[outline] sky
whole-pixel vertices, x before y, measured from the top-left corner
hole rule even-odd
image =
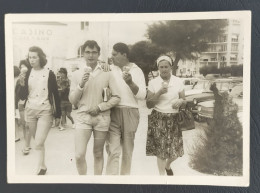
[[[128,44],[133,44],[139,41],[146,40],[148,39],[145,36],[147,29],[148,24],[152,23],[150,22],[134,22],[128,21],[130,22],[112,22],[110,23],[109,38],[109,48],[110,52],[112,50],[112,46],[116,43],[121,42]]]

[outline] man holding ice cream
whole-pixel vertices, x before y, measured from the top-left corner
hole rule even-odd
[[[138,100],[144,100],[146,96],[146,88],[144,75],[141,69],[135,64],[129,61],[129,50],[127,45],[123,43],[118,43],[113,46],[112,57],[114,65],[112,71],[115,76],[120,89],[119,92],[121,100],[117,106],[111,110],[111,121],[107,143],[108,143],[108,160],[106,170],[106,175],[130,175],[131,169],[132,155],[134,147],[134,143],[135,135],[139,122],[139,117]],[[122,154],[121,169],[119,169],[119,159],[122,150]]]
[[[86,64],[84,70],[75,71],[71,79],[71,85],[69,99],[72,104],[78,107],[75,122],[75,151],[77,170],[80,175],[86,175],[87,173],[86,151],[88,142],[93,132],[94,138],[94,145],[93,149],[94,159],[94,175],[101,175],[102,173],[104,161],[103,150],[110,123],[110,109],[119,103],[120,99],[116,82],[111,72],[105,72],[102,68],[101,64],[98,60],[100,53],[100,48],[96,41],[92,40],[87,40],[82,47]],[[104,100],[103,89],[109,87],[112,94],[108,99]]]

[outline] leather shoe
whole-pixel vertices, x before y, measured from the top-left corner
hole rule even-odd
[[[37,175],[45,175],[47,171],[47,167],[46,169],[40,169],[40,170]]]
[[[170,168],[171,169],[166,169],[165,167],[166,172],[168,176],[173,176],[174,175],[172,169]]]

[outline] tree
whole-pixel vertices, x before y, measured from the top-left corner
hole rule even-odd
[[[234,103],[232,97],[229,96],[227,92],[219,94],[217,88],[215,84],[210,87],[214,94],[215,100],[214,108],[213,119],[210,123],[208,128],[204,129],[205,133],[200,135],[201,140],[194,149],[193,153],[191,155],[191,164],[193,168],[199,171],[204,173],[208,173],[216,175],[242,175],[243,171],[243,129],[237,115],[238,110],[238,106]]]
[[[231,67],[229,66],[224,66],[226,67],[221,67],[219,68],[219,72],[221,76],[226,75],[230,75],[231,73]]]
[[[135,63],[143,70],[146,80],[147,83],[148,81],[148,74],[150,71],[157,70],[157,67],[155,63],[157,58],[163,53],[164,53],[164,49],[153,44],[149,41],[140,41],[131,46],[129,46],[130,48],[130,61]]]
[[[243,76],[243,65],[232,65],[231,68],[231,75],[234,76]]]
[[[205,67],[201,67],[199,70],[202,75],[203,73],[203,76],[206,76],[208,74],[216,74],[220,73],[220,69],[217,68],[217,66],[203,66]]]
[[[223,33],[225,28],[227,24],[227,20],[222,20],[216,19],[214,20],[183,20],[165,21],[161,21],[148,26],[147,37],[155,44],[161,47],[163,47],[169,52],[174,53],[175,57],[173,73],[175,73],[177,68],[178,68],[178,64],[179,60],[190,59],[197,59],[200,53],[207,50],[209,41],[214,41]]]

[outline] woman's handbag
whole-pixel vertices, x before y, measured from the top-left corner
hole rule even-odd
[[[52,113],[55,118],[57,115],[57,110],[55,102],[54,94],[52,93],[50,98],[50,102],[52,110]]]
[[[179,127],[181,130],[182,131],[190,130],[195,129],[195,124],[193,115],[189,110],[185,109],[179,109],[178,119],[178,123]]]

